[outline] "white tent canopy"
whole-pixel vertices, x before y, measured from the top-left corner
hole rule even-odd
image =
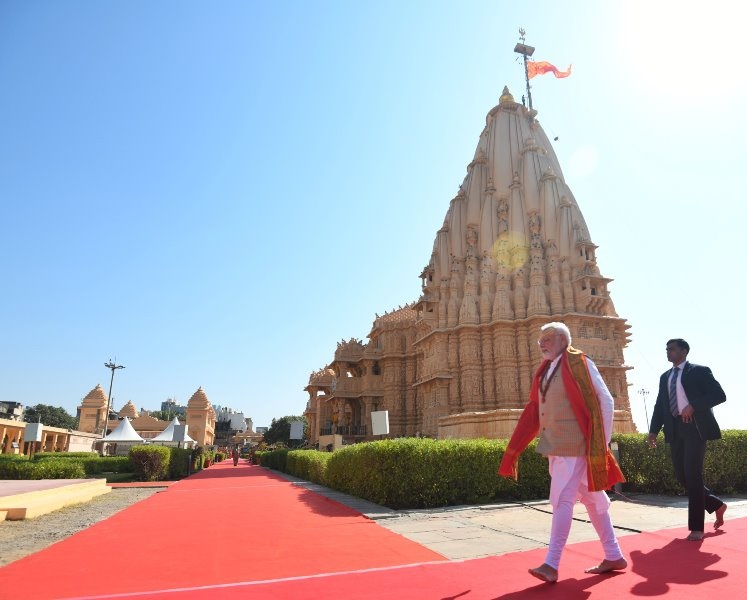
[[[174,442],[175,425],[176,426],[180,425],[178,418],[174,417],[173,421],[157,436],[149,440],[152,442]],[[179,440],[186,443],[195,442],[188,434],[185,430],[185,435],[184,440]]]
[[[144,442],[145,440],[134,429],[128,417],[125,417],[116,428],[108,435],[102,441],[115,443],[126,442]]]

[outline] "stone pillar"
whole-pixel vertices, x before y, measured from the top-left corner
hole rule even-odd
[[[362,422],[366,425],[367,431],[367,435],[372,435],[373,428],[372,427],[371,414],[372,410],[373,400],[371,397],[364,397],[363,400],[364,409],[364,413]]]
[[[494,369],[496,384],[497,408],[513,408],[524,405],[521,402],[521,390],[518,379],[519,373],[519,367],[517,343],[513,330],[503,327],[494,329],[493,336]]]
[[[384,403],[384,409],[389,411],[390,434],[394,437],[400,434],[402,419],[398,409],[400,403],[398,402],[399,388],[399,361],[395,359],[389,359],[383,367],[383,381]]]
[[[493,346],[491,333],[487,328],[483,327],[480,333],[482,383],[483,394],[480,401],[478,410],[488,410],[496,407],[495,376],[495,360],[493,354]]]
[[[443,328],[447,327],[448,287],[449,283],[447,279],[442,279],[440,283],[439,290],[438,317],[438,327]]]
[[[462,376],[459,369],[459,336],[455,333],[444,333],[444,341],[447,345],[448,367],[448,372],[455,375],[449,380],[448,395],[448,413],[458,413],[463,411],[463,399],[460,394],[460,379]]]
[[[476,329],[462,329],[459,334],[460,358],[459,362],[461,369],[461,412],[472,412],[480,409],[482,396],[482,367],[479,353],[480,335]]]
[[[513,294],[514,308],[514,312],[517,319],[524,319],[527,315],[527,302],[524,278],[525,277],[523,268],[518,268],[513,277],[513,285],[514,289]]]
[[[573,287],[571,279],[571,269],[568,260],[564,259],[561,264],[561,277],[563,288],[563,300],[565,312],[571,312],[575,310],[575,303]]]
[[[483,257],[483,263],[480,278],[479,303],[479,319],[481,323],[489,323],[491,319],[493,300],[491,293],[491,281],[495,278],[490,263],[490,257],[486,253]]]
[[[513,319],[514,315],[511,302],[511,294],[509,281],[506,277],[505,268],[501,268],[496,276],[496,289],[493,306],[492,315],[492,319]]]
[[[408,435],[413,435],[417,428],[417,418],[416,391],[412,384],[416,381],[417,367],[417,359],[415,355],[411,355],[406,359],[405,387],[404,391],[406,408],[405,415],[405,433]]]
[[[527,332],[526,327],[519,327],[517,331],[516,341],[518,361],[518,400],[524,404],[528,401],[533,371],[532,344],[536,345],[536,341],[539,335],[539,328],[534,335]]]
[[[450,286],[448,306],[447,309],[447,327],[454,327],[458,324],[459,312],[459,302],[458,293],[459,295],[457,278],[452,274]]]
[[[561,288],[561,278],[560,265],[557,253],[557,248],[553,240],[548,240],[547,246],[548,260],[548,267],[547,274],[549,282],[549,288],[550,310],[553,315],[560,314],[563,312],[563,296]]]

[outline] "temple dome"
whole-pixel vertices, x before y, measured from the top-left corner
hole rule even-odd
[[[118,417],[127,417],[131,420],[137,418],[139,414],[135,406],[131,400],[129,400],[118,413]]]
[[[189,400],[186,406],[190,409],[212,409],[212,406],[206,394],[203,389],[199,387]]]
[[[510,105],[515,104],[515,101],[507,86],[504,86],[503,92],[499,99],[499,105]]]
[[[107,398],[105,392],[98,383],[83,399],[81,406],[87,408],[105,408],[107,403]]]

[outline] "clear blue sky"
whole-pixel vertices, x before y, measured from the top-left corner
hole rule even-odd
[[[533,80],[534,105],[548,134],[589,227],[603,275],[615,279],[610,290],[618,312],[632,324],[632,341],[626,352],[635,421],[645,430],[644,406],[638,390],[647,389],[650,413],[669,337],[684,337],[692,344],[691,360],[711,366],[730,400],[715,411],[723,427],[747,429],[740,318],[747,300],[744,271],[746,79],[736,67],[747,45],[732,3],[712,0],[700,12],[676,2],[626,2],[370,1],[117,2],[5,0],[0,6],[0,171],[2,291],[0,295],[0,400],[61,405],[74,414],[83,396],[98,383],[108,392],[110,358],[127,367],[115,374],[114,408],[132,400],[138,408],[155,409],[169,396],[184,404],[200,385],[213,403],[240,409],[260,427],[275,417],[304,412],[309,373],[330,363],[338,340],[366,336],[375,316],[419,297],[419,274],[429,259],[435,235],[472,158],[485,118],[506,84],[520,98],[524,72],[512,50],[523,26],[537,59],[573,67],[573,76],[559,81],[548,75]]]

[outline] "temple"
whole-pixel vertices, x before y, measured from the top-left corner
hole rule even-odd
[[[612,280],[602,275],[596,260],[596,247],[549,140],[536,117],[537,111],[517,102],[505,87],[497,105],[489,111],[474,155],[457,195],[451,200],[442,227],[437,231],[430,257],[420,276],[422,282],[420,298],[375,318],[367,341],[352,339],[338,343],[332,363],[312,374],[305,389],[310,396],[305,410],[310,444],[324,445],[372,439],[371,411],[388,411],[389,437],[423,435],[440,438],[509,437],[527,400],[532,377],[541,360],[536,341],[542,324],[560,320],[570,327],[574,343],[595,361],[615,401],[614,429],[618,432],[635,432],[630,409],[623,351],[629,341],[629,325],[616,312],[607,287]]]
[[[135,431],[146,440],[156,437],[168,426],[170,422],[157,419],[148,414],[140,414],[133,403],[129,401],[115,414],[106,415],[108,404],[108,400],[106,394],[101,386],[97,385],[84,397],[78,410],[79,425],[78,429],[82,432],[91,433],[96,433],[102,436],[116,428],[124,417],[129,418]],[[201,446],[208,446],[214,444],[216,420],[216,413],[206,394],[200,386],[187,403],[184,417],[188,426],[188,434]]]

